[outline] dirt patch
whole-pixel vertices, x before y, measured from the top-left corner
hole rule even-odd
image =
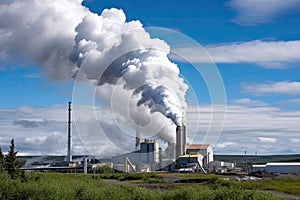
[[[276,174],[278,175],[274,178],[289,178],[300,179],[300,173],[290,173],[288,174]]]
[[[257,172],[249,173],[249,176],[252,176],[262,178],[269,178],[278,176],[275,174],[263,171],[255,171]]]
[[[198,178],[200,179],[194,178],[192,179],[181,179],[176,181],[176,183],[203,183],[208,182],[212,179],[206,179],[200,178],[202,179]]]

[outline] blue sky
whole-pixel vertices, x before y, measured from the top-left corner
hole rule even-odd
[[[100,1],[88,0],[81,3],[93,12],[101,15],[102,9],[115,7],[123,10],[126,15],[126,21],[140,20],[144,27],[161,27],[175,30],[193,39],[205,49],[211,57],[220,73],[226,90],[227,111],[223,130],[215,146],[217,153],[234,153],[241,154],[246,150],[250,152],[257,151],[262,154],[275,154],[300,153],[300,128],[298,124],[300,117],[300,2],[295,0],[279,1],[273,0],[267,1],[251,0],[203,1],[109,1]],[[0,107],[2,115],[0,130],[0,146],[8,145],[9,138],[14,137],[25,147],[32,140],[39,141],[41,145],[50,138],[64,133],[65,129],[56,130],[49,127],[42,131],[44,135],[35,134],[24,136],[19,132],[30,131],[16,122],[23,120],[44,121],[48,116],[40,118],[31,110],[37,109],[45,113],[54,108],[60,112],[72,97],[73,80],[65,77],[55,80],[44,75],[45,68],[40,68],[25,58],[18,61],[0,60],[0,90],[1,96]],[[211,100],[204,81],[195,71],[191,65],[181,60],[173,60],[177,63],[183,77],[196,94],[197,100],[192,97],[191,90],[188,91],[186,101],[190,105],[187,116],[190,121],[190,135],[197,135],[195,142],[202,142],[209,123],[206,119],[210,116],[208,110]],[[188,45],[184,47],[177,47],[179,51],[186,52],[195,63],[205,65],[204,61],[197,55],[198,51]],[[4,113],[14,113],[20,110],[23,112],[20,118],[10,117],[4,118]],[[24,150],[24,154],[41,154],[37,145],[32,151]],[[200,121],[193,121],[193,111],[199,109]],[[78,148],[77,154],[82,150],[78,141]],[[27,116],[24,108],[28,108],[30,111]],[[199,129],[195,128],[195,122],[199,125]],[[62,118],[63,122],[67,119]]]

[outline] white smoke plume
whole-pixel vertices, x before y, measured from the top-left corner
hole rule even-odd
[[[115,8],[106,9],[99,15],[91,12],[81,4],[83,0],[2,0],[0,4],[0,61],[11,62],[25,65],[31,63],[37,66],[51,79],[57,79],[76,76],[79,70],[85,75],[80,79],[91,81],[103,89],[112,86],[120,86],[124,92],[131,96],[137,110],[141,111],[138,107],[145,106],[152,113],[160,113],[172,120],[175,125],[181,125],[184,121],[184,117],[186,108],[185,97],[187,86],[179,75],[179,68],[167,58],[171,48],[165,42],[159,39],[153,39],[145,30],[140,21],[132,21],[126,22],[126,17],[123,11]],[[165,141],[174,140],[175,133],[170,133],[170,128],[164,128],[157,135]],[[137,121],[142,119],[139,112],[133,112],[133,116]]]

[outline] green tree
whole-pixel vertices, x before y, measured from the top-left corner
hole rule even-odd
[[[7,155],[5,155],[5,168],[8,173],[11,177],[11,179],[13,179],[18,178],[20,170],[20,164],[18,160],[17,161],[17,156],[16,156],[18,152],[16,151],[15,150],[14,139],[11,140],[10,150],[9,150]]]
[[[0,147],[0,172],[1,174],[4,170],[5,165],[4,156],[2,152],[2,150]]]

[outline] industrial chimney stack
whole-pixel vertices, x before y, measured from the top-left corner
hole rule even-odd
[[[182,128],[181,126],[177,126],[176,129],[176,152],[175,150],[176,154],[176,159],[180,157],[182,154],[182,147],[181,149],[182,143],[182,133],[181,129],[182,131],[181,127]]]
[[[136,138],[135,149],[138,150],[140,149],[140,145],[141,141],[140,130],[138,126],[136,129]]]
[[[69,102],[68,115],[68,138],[67,153],[67,162],[71,162],[72,161],[71,146],[71,102]]]
[[[182,124],[182,149],[184,156],[186,153],[186,125]]]
[[[180,157],[180,156],[185,154],[186,148],[186,126],[184,125],[180,126],[177,126],[176,129],[176,159]]]

